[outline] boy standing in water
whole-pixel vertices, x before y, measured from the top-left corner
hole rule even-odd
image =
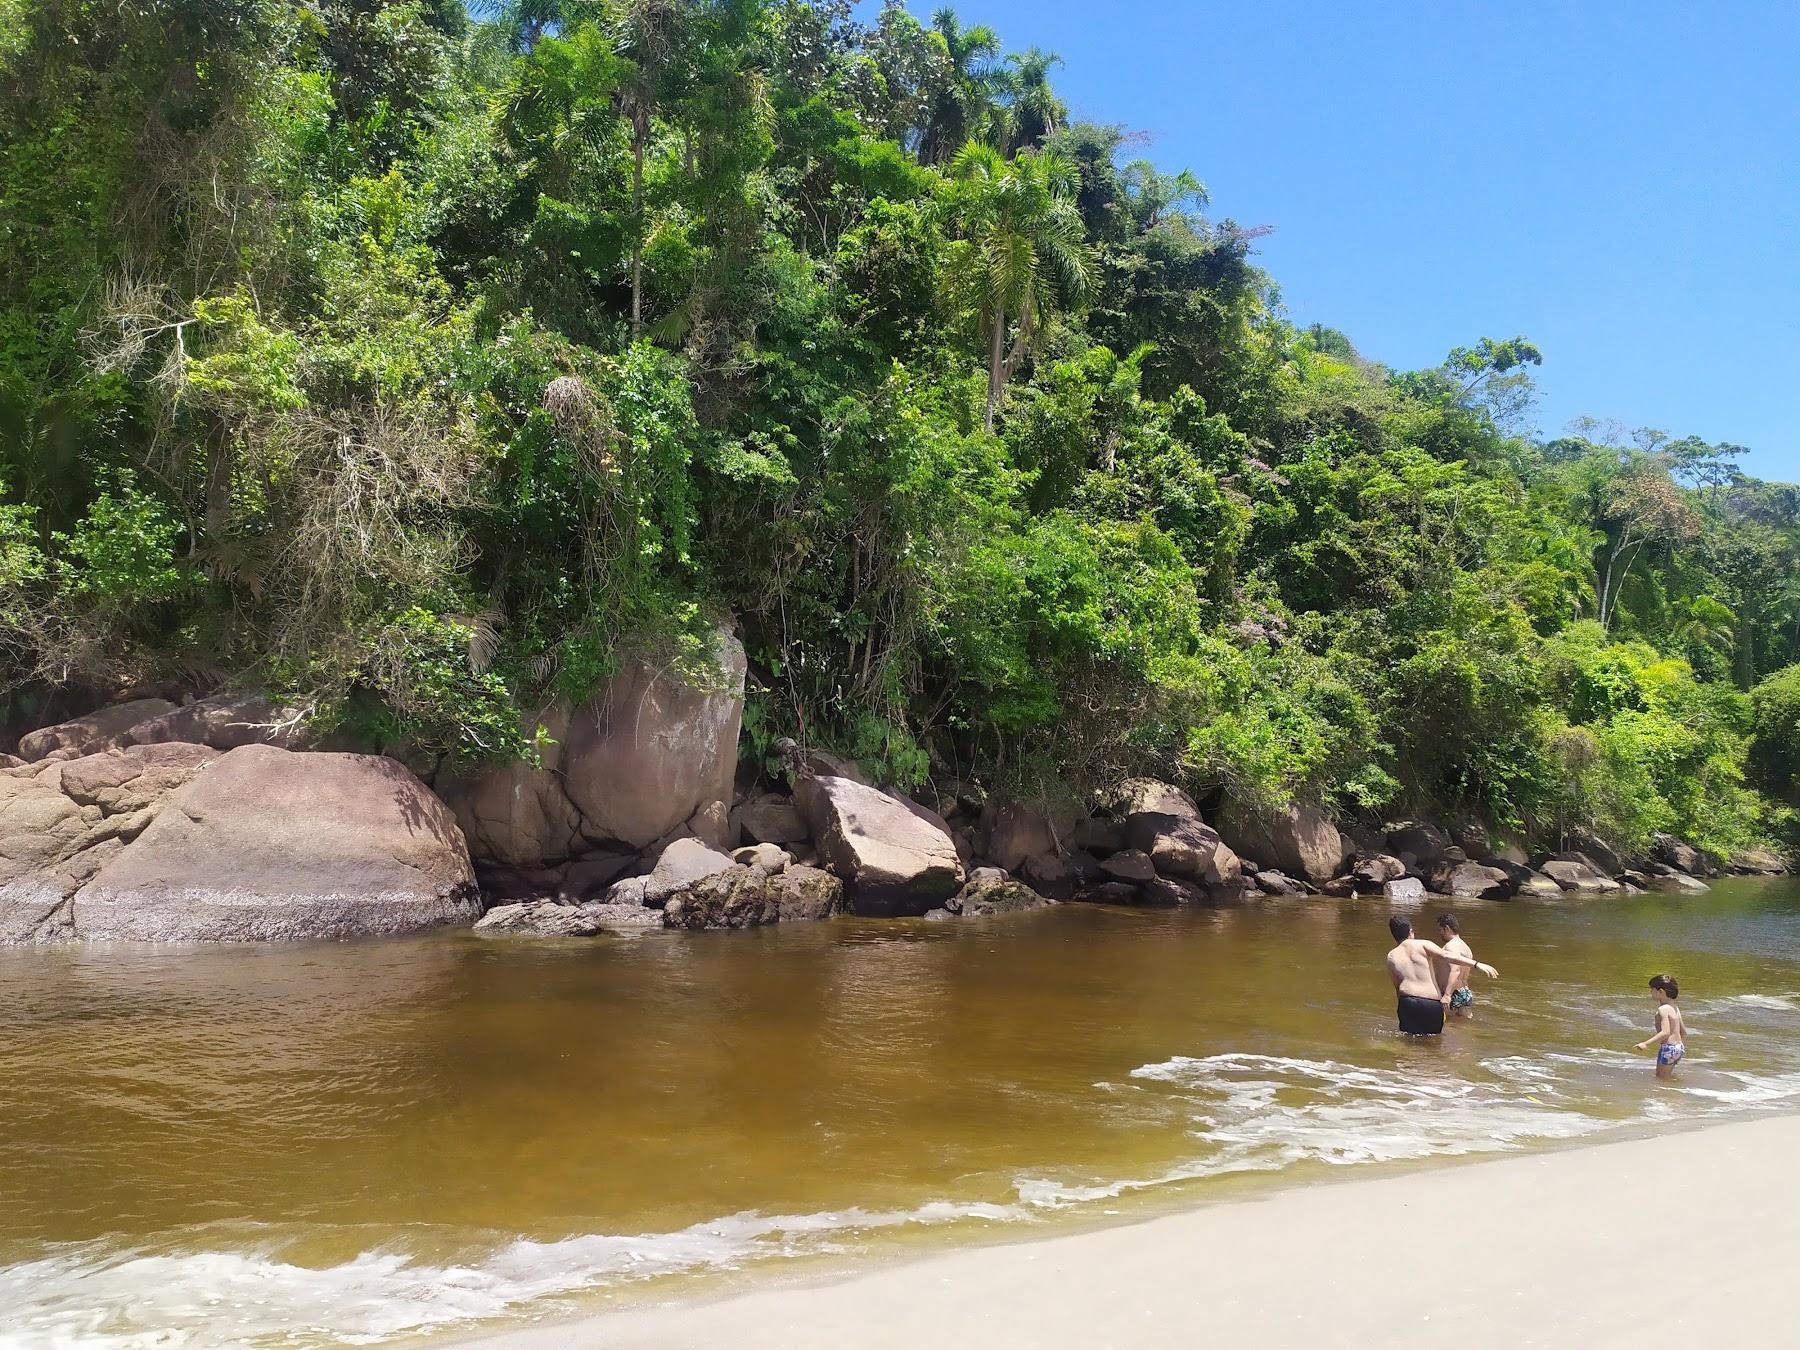
[[[1685,1056],[1685,1025],[1676,1001],[1679,993],[1677,980],[1669,974],[1659,974],[1650,979],[1649,984],[1656,1007],[1657,1034],[1651,1039],[1638,1043],[1635,1048],[1642,1051],[1657,1046],[1656,1075],[1659,1079],[1671,1079],[1675,1067]]]

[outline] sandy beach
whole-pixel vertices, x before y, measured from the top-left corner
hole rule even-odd
[[[1800,1266],[1800,1117],[1783,1117],[1275,1192],[1266,1198],[1222,1203],[1127,1226],[945,1253],[820,1285],[771,1287],[709,1303],[654,1306],[463,1342],[474,1350],[667,1350],[710,1346],[740,1350],[883,1350],[888,1347],[1117,1348],[1194,1346],[1408,1348],[1679,1346],[1790,1347],[1800,1344],[1800,1297],[1790,1273]]]

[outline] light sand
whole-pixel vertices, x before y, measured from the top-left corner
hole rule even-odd
[[[1123,1226],[1007,1245],[958,1250],[815,1287],[772,1287],[702,1304],[644,1308],[481,1339],[482,1350],[813,1350],[1102,1349],[1106,1347],[1218,1347],[1222,1350],[1347,1347],[1375,1350],[1633,1346],[1638,1350],[1743,1350],[1800,1347],[1800,1117],[1785,1117],[1286,1191]]]

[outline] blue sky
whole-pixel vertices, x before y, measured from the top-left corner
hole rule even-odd
[[[959,18],[993,25],[1009,51],[1037,45],[1065,58],[1055,83],[1076,116],[1148,132],[1144,154],[1166,168],[1190,167],[1210,188],[1212,214],[1275,227],[1259,249],[1294,321],[1338,326],[1370,357],[1401,368],[1436,364],[1451,346],[1524,333],[1544,350],[1538,427],[1553,434],[1579,413],[1749,446],[1744,468],[1768,478],[1800,479],[1800,101],[1800,7],[1789,0],[1587,3],[1356,0],[1349,4],[1149,3],[1143,0],[961,0]],[[909,4],[924,19],[934,4]]]

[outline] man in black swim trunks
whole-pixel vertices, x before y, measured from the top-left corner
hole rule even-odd
[[[1495,968],[1468,957],[1448,951],[1435,943],[1415,937],[1409,920],[1397,915],[1390,918],[1389,929],[1396,943],[1387,955],[1387,967],[1398,994],[1398,1019],[1401,1032],[1410,1035],[1439,1035],[1443,1030],[1444,1006],[1433,964],[1433,957],[1451,966],[1472,967],[1490,978],[1498,978]]]

